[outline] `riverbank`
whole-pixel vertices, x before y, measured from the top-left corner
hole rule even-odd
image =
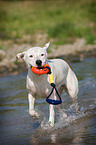
[[[78,39],[72,44],[57,45],[51,44],[49,48],[48,54],[48,58],[63,58],[69,62],[78,61],[82,61],[87,57],[96,57],[96,44],[94,45],[86,44],[86,43],[85,39],[81,38],[83,39]],[[21,72],[25,72],[27,70],[26,65],[22,60],[16,61],[16,54],[20,52],[22,52],[34,46],[30,45],[31,44],[13,44],[12,46],[10,41],[5,41],[7,42],[4,42],[6,49],[2,50],[0,50],[0,77],[11,74],[15,75]],[[43,47],[42,45],[35,44],[36,46],[40,46]],[[45,44],[44,42],[43,46]]]

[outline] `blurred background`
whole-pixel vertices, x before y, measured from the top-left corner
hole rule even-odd
[[[89,48],[85,47],[84,49],[85,44],[95,45],[96,43],[96,1],[94,0],[59,0],[61,1],[55,0],[35,0],[31,1],[23,0],[1,0],[0,3],[0,63],[1,69],[0,74],[4,74],[5,70],[10,71],[11,71],[11,67],[13,71],[14,71],[16,63],[15,61],[15,57],[18,52],[21,52],[31,47],[36,46],[42,46],[49,41],[51,41],[51,46],[48,51],[50,57],[55,57],[59,57],[63,51],[65,55],[71,54],[75,52],[80,51],[93,50],[96,46]],[[64,44],[72,44],[70,45],[65,47],[64,48]],[[76,47],[75,47],[71,45],[75,43],[76,41]],[[74,51],[71,49],[74,47]],[[56,51],[56,50],[60,48],[60,50]],[[6,70],[4,67],[2,66],[6,66]],[[55,56],[54,56],[54,52],[55,52]],[[94,53],[93,51],[92,56]]]
[[[22,43],[30,43],[35,42],[36,39],[35,39],[34,35],[44,35],[44,37],[48,37],[45,39],[52,39],[54,43],[58,44],[62,44],[72,42],[74,42],[76,38],[84,38],[88,41],[86,42],[93,44],[96,39],[96,1],[94,0],[79,0],[81,1],[73,0],[62,0],[58,1],[54,0],[35,0],[31,1],[23,0],[22,1],[18,0],[5,0],[1,2],[0,3],[0,36],[1,40],[6,40],[10,39],[18,43],[22,40]]]
[[[31,47],[36,46],[43,46],[49,41],[51,41],[51,45],[48,51],[50,57],[58,57],[65,54],[65,56],[71,54],[71,55],[75,52],[80,51],[93,50],[95,46],[92,45],[96,45],[96,0],[79,0],[81,1],[75,0],[34,0],[30,1],[24,0],[1,0],[0,3],[0,63],[1,69],[0,74],[6,72],[3,70],[11,71],[12,66],[15,70],[16,65],[15,58],[15,57],[18,52],[21,52]],[[86,46],[87,47],[82,47],[90,43],[90,48]],[[64,47],[64,44],[72,44],[67,46],[65,45]],[[71,45],[76,44],[75,47]],[[91,54],[94,55],[95,52],[95,51]],[[4,67],[2,66],[6,66],[6,70]],[[64,52],[63,54],[61,53]]]

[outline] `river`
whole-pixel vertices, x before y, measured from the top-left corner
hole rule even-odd
[[[56,106],[56,122],[53,128],[48,127],[48,104],[45,100],[44,98],[39,98],[39,96],[36,100],[36,109],[40,111],[40,116],[39,118],[31,117],[28,112],[28,105],[27,92],[25,86],[27,73],[19,73],[21,74],[15,76],[11,75],[2,77],[0,79],[0,145],[40,145],[44,144],[49,145],[53,144],[60,145],[88,145],[86,144],[95,145],[96,143],[96,58],[87,58],[82,61],[74,62],[70,63],[78,78],[79,82],[79,86],[78,103],[80,107],[80,112],[78,113],[75,112],[74,107],[71,100],[65,92],[63,92],[62,97],[61,95],[63,101],[62,108],[62,112],[66,112],[68,117],[64,118],[63,118],[61,114],[60,115]]]

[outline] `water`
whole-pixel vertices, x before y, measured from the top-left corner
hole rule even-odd
[[[28,113],[28,105],[27,92],[25,87],[26,77],[26,73],[20,73],[19,75],[15,76],[9,76],[0,78],[0,145],[40,145],[44,144],[49,145],[53,144],[60,145],[76,145],[74,144],[81,145],[85,145],[90,144],[95,145],[96,143],[96,138],[95,140],[96,134],[96,58],[92,58],[90,59],[85,59],[84,61],[70,64],[77,75],[77,76],[79,80],[79,88],[78,101],[80,108],[80,112],[78,113],[75,112],[74,107],[71,100],[65,92],[63,92],[62,96],[63,102],[62,107],[62,111],[59,115],[58,109],[56,109],[56,122],[54,126],[55,127],[50,128],[48,125],[48,105],[45,100],[46,99],[37,97],[39,98],[36,100],[36,109],[40,111],[40,116],[39,118],[31,117]],[[68,116],[64,118],[63,116],[62,118],[62,112],[66,112]]]

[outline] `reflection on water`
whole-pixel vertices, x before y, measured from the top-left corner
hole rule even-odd
[[[95,109],[96,103],[96,58],[91,58],[93,59],[87,59],[82,62],[72,63],[71,64],[72,67],[75,72],[76,73],[79,80],[79,89],[78,102],[81,110],[77,115],[75,111],[74,112],[74,107],[71,100],[65,92],[63,92],[62,97],[63,102],[62,107],[62,111],[63,113],[67,113],[67,117],[62,117],[62,115],[56,108],[56,122],[53,128],[49,128],[48,123],[48,105],[45,100],[44,98],[38,98],[36,101],[36,107],[40,112],[40,117],[38,118],[31,117],[28,113],[28,107],[27,92],[25,87],[26,77],[26,73],[22,73],[16,76],[9,76],[0,78],[0,144],[8,145],[13,144],[19,145],[24,144],[31,144],[29,145],[38,144],[38,145],[45,144],[54,144],[59,145],[63,144],[67,145],[72,144],[95,144],[96,142],[95,138],[96,132],[96,107]]]

